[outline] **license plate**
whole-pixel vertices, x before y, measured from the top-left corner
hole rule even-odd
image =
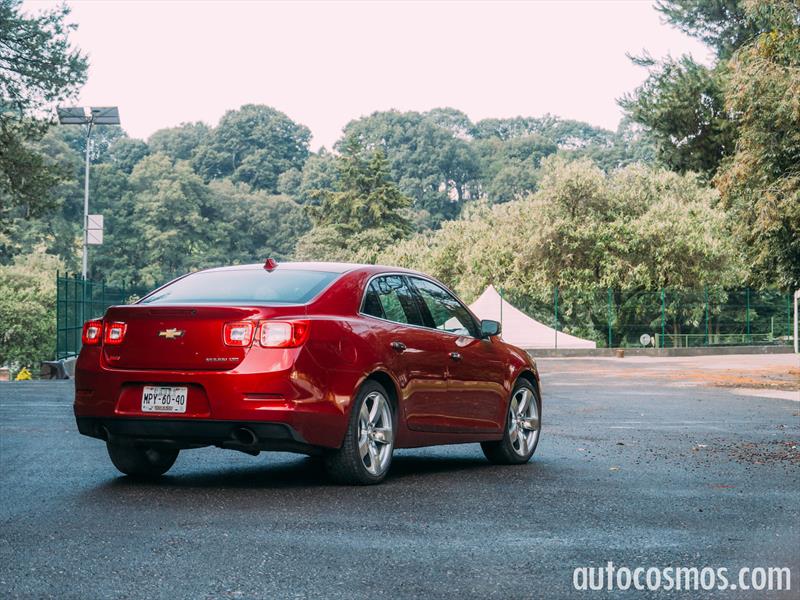
[[[184,387],[144,386],[142,397],[141,410],[145,412],[180,413],[184,413],[186,409],[187,394],[188,388]]]

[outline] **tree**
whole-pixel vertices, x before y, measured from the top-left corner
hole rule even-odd
[[[437,109],[431,117],[428,113],[388,111],[376,113],[349,123],[345,126],[343,140],[336,145],[340,149],[350,138],[356,138],[367,151],[382,150],[388,161],[391,179],[405,195],[412,198],[414,209],[428,212],[432,226],[457,215],[464,201],[471,198],[478,175],[478,164],[473,150],[467,141],[456,136],[452,127],[454,112],[450,109]]]
[[[217,265],[261,262],[267,257],[273,257],[279,260],[289,258],[294,251],[298,238],[308,231],[311,226],[308,216],[301,206],[288,196],[272,195],[260,190],[253,190],[245,184],[234,184],[228,180],[218,180],[209,185],[215,212],[219,215],[216,221],[208,224],[209,234],[215,237],[205,258],[205,263]]]
[[[284,173],[279,180],[279,191],[295,198],[298,203],[311,205],[319,203],[319,190],[336,190],[338,183],[339,175],[336,156],[322,148],[319,152],[310,155],[301,171],[291,170]]]
[[[244,182],[255,188],[277,193],[278,177],[284,172],[294,168],[301,169],[309,153],[310,131],[307,127],[296,123],[283,113],[271,107],[260,105],[246,105],[237,110],[227,112],[205,142],[194,151],[192,161],[195,169],[206,181],[227,176],[236,182]]]
[[[367,155],[357,138],[351,137],[345,141],[342,156],[338,159],[339,183],[337,190],[320,190],[318,194],[320,198],[320,205],[307,207],[315,228],[299,240],[296,253],[300,258],[329,259],[355,255],[366,246],[374,247],[384,245],[407,236],[411,230],[411,223],[403,211],[411,207],[411,202],[390,179],[388,161],[380,148]]]
[[[196,150],[207,143],[211,130],[207,125],[201,122],[188,123],[186,122],[176,127],[161,129],[153,133],[147,141],[148,145],[153,153],[161,153],[167,155],[175,161],[180,160],[191,160]]]
[[[0,46],[0,95],[3,118],[14,118],[8,113],[14,113],[17,119],[49,109],[54,103],[73,96],[85,81],[87,68],[87,58],[77,49],[70,48],[69,33],[77,27],[64,21],[71,10],[64,4],[33,16],[21,13],[21,0],[1,0],[0,5],[0,38],[3,42]]]
[[[636,163],[649,164],[655,162],[656,150],[651,137],[646,134],[641,125],[634,122],[628,117],[624,117],[610,140],[593,142],[576,149],[560,149],[559,154],[571,160],[586,158],[590,159],[602,169],[607,172]]]
[[[549,114],[539,118],[534,117],[492,118],[481,120],[474,126],[474,138],[479,139],[499,139],[505,141],[515,138],[537,135],[547,139],[556,144],[559,148],[570,149],[582,147],[590,144],[605,143],[611,139],[613,132],[583,122],[571,120],[565,120]]]
[[[425,114],[428,120],[440,127],[449,131],[457,138],[468,140],[473,138],[474,134],[474,125],[466,114],[459,110],[448,107],[432,109]]]
[[[647,80],[631,94],[618,101],[629,118],[645,128],[655,146],[657,159],[664,165],[679,172],[694,171],[713,175],[722,158],[733,149],[735,142],[735,127],[725,109],[721,85],[725,68],[724,64],[716,68],[708,68],[697,63],[688,55],[676,60],[669,58],[659,63],[649,58],[636,59],[637,64],[648,66],[651,70]]]
[[[643,126],[656,147],[656,156],[662,164],[679,172],[696,171],[712,176],[723,158],[734,151],[737,133],[735,119],[726,109],[723,89],[728,67],[727,61],[737,49],[771,27],[768,11],[747,11],[747,0],[658,0],[655,5],[669,23],[691,36],[700,39],[716,51],[719,62],[713,67],[702,66],[689,56],[656,61],[647,55],[631,60],[650,70],[647,80],[631,94],[624,96],[619,102],[629,118]]]
[[[746,0],[657,0],[656,7],[665,16],[667,21],[685,33],[702,41],[714,49],[721,59],[729,58],[737,48],[751,41],[768,26],[765,20],[752,18],[746,8]]]
[[[479,157],[481,168],[481,195],[491,203],[500,203],[509,201],[535,191],[539,166],[543,158],[557,152],[558,148],[554,142],[539,135],[533,134],[526,136],[514,137],[507,140],[492,138],[476,140],[474,146]]]
[[[800,287],[800,106],[797,101],[800,96],[800,8],[790,1],[771,0],[752,4],[749,13],[754,20],[770,19],[771,29],[738,50],[729,63],[729,74],[724,83],[726,109],[737,117],[738,137],[735,151],[723,163],[714,180],[721,193],[724,206],[729,209],[737,237],[750,262],[753,281],[758,284],[776,283],[785,288],[795,289]]]
[[[68,36],[75,27],[64,22],[70,10],[64,5],[32,16],[22,13],[20,0],[0,0],[0,117],[0,195],[0,236],[9,231],[11,218],[19,217],[29,219],[38,217],[53,207],[56,201],[49,192],[63,174],[32,148],[46,130],[46,122],[39,118],[56,103],[74,95],[86,79],[87,58],[77,50],[70,47]]]
[[[124,137],[117,140],[110,149],[110,161],[121,170],[129,175],[135,166],[143,159],[150,154],[150,150],[147,144],[141,140]]]
[[[12,221],[19,219],[26,220],[38,218],[56,206],[57,200],[50,192],[61,181],[63,174],[43,156],[35,150],[35,144],[40,138],[40,132],[34,123],[30,121],[15,122],[4,118],[0,118],[0,196],[0,237],[12,230]]]
[[[9,365],[15,369],[22,367],[37,368],[40,362],[51,356],[56,333],[56,305],[55,272],[63,267],[57,258],[39,250],[24,257],[18,257],[13,264],[0,266],[0,288],[3,292],[0,296],[0,365]]]

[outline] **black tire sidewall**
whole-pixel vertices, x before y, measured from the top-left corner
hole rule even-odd
[[[178,456],[179,450],[166,448],[154,449],[158,455],[158,459],[154,461],[147,453],[150,449],[107,442],[107,449],[111,461],[120,472],[133,477],[152,478],[162,475],[172,467]]]

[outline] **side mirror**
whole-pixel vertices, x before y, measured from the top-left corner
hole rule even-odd
[[[501,325],[498,321],[488,320],[482,320],[480,324],[480,328],[481,338],[485,339],[501,334]]]

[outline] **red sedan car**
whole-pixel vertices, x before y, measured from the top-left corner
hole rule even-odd
[[[478,441],[490,462],[515,465],[528,462],[537,447],[540,430],[541,400],[537,367],[527,353],[502,341],[497,321],[479,321],[451,291],[434,279],[417,271],[378,266],[329,263],[277,263],[270,258],[265,264],[211,269],[186,275],[158,289],[132,305],[110,307],[102,319],[85,323],[82,348],[76,367],[75,415],[80,433],[106,441],[111,460],[120,471],[131,476],[156,477],[169,470],[181,450],[212,445],[257,455],[262,450],[292,451],[323,456],[330,474],[340,482],[364,484],[381,482],[389,470],[394,449]]]

